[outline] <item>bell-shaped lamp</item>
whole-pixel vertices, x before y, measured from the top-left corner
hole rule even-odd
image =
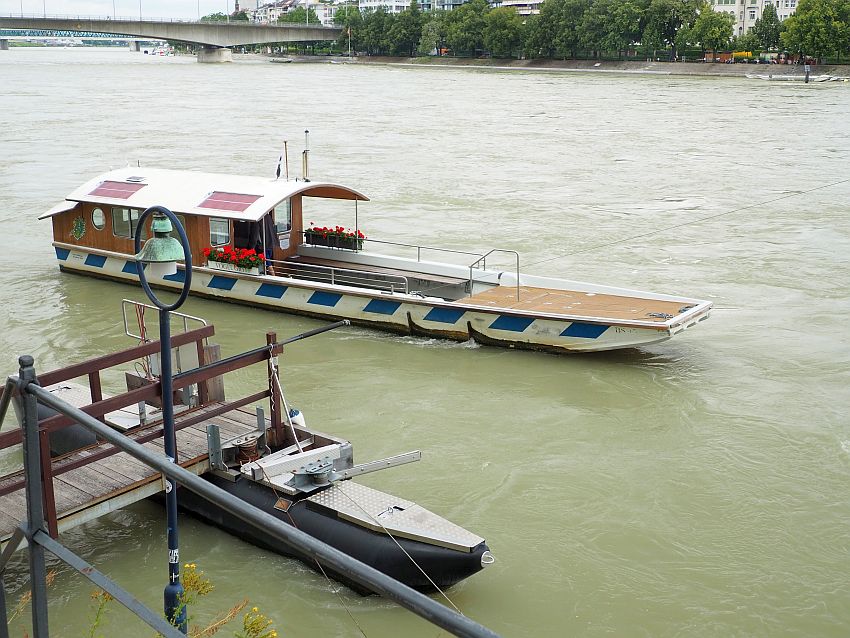
[[[139,253],[134,256],[137,261],[149,265],[146,275],[158,278],[176,274],[177,270],[177,262],[186,259],[181,242],[170,236],[173,228],[170,219],[161,213],[154,213],[152,224],[153,237],[147,240]]]

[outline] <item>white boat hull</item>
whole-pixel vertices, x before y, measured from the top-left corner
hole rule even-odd
[[[422,298],[404,293],[389,293],[282,277],[230,273],[203,267],[194,267],[190,293],[263,308],[329,319],[348,319],[357,324],[394,332],[463,341],[473,339],[482,343],[508,347],[561,352],[591,352],[634,347],[660,342],[708,317],[711,304],[701,305],[671,321],[638,327],[634,322],[581,317],[571,318],[499,308],[483,308],[462,303]],[[138,281],[135,261],[125,255],[59,243],[54,243],[57,257],[63,270],[130,282]],[[149,277],[151,285],[175,288],[182,287],[184,272],[181,268],[176,275],[160,279]]]

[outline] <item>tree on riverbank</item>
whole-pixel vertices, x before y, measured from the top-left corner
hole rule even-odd
[[[827,55],[846,56],[850,49],[850,0],[800,0],[796,13],[785,21],[785,30],[781,35],[781,41],[788,50],[814,57],[820,60]]]
[[[246,22],[249,21],[249,17],[245,11],[239,11],[228,15],[220,12],[206,15],[200,18],[200,21],[205,22],[221,22],[242,21]]]
[[[451,11],[421,11],[416,1],[399,14],[389,13],[385,7],[362,11],[353,5],[339,7],[334,23],[344,29],[336,45],[347,51],[349,32],[353,50],[372,55],[442,55],[447,46],[451,55],[509,57],[522,54],[529,58],[556,58],[657,57],[663,55],[672,61],[679,59],[679,52],[700,46],[704,59],[706,50],[754,51],[779,48],[780,43],[792,51],[823,57],[829,55],[846,56],[850,51],[850,0],[801,0],[796,13],[783,24],[778,18],[775,6],[768,4],[750,32],[733,36],[735,16],[724,11],[716,11],[706,0],[544,0],[537,15],[518,16],[512,7],[491,8],[487,0],[471,0]],[[305,22],[302,7],[287,15],[286,21]]]
[[[688,33],[692,43],[701,47],[704,59],[707,48],[714,52],[725,49],[729,44],[733,34],[734,16],[725,12],[715,12],[707,3],[700,7],[699,14]]]
[[[292,10],[282,14],[278,18],[278,22],[281,23],[305,24],[306,23],[319,24],[319,18],[315,11],[311,8],[305,11],[304,7],[299,6]]]
[[[513,56],[522,50],[523,39],[525,26],[523,20],[512,7],[501,7],[490,11],[485,15],[484,40],[484,45],[494,57],[503,58],[515,57]]]
[[[763,10],[761,17],[757,19],[751,31],[754,37],[758,40],[760,47],[769,50],[774,50],[778,49],[781,41],[780,37],[783,29],[783,24],[777,15],[776,8],[772,5],[766,5]]]

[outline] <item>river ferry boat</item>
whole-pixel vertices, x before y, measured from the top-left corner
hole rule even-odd
[[[357,204],[369,198],[348,186],[306,180],[273,179],[150,168],[132,167],[111,171],[86,182],[40,218],[52,219],[55,253],[63,271],[127,281],[138,281],[133,239],[137,232],[150,235],[150,228],[137,229],[137,221],[145,208],[161,204],[179,215],[192,249],[192,294],[325,319],[347,319],[356,324],[400,333],[554,352],[584,352],[630,348],[663,341],[709,317],[712,303],[698,299],[522,274],[517,252],[500,250],[476,253],[407,245],[365,237],[359,227]],[[353,202],[355,224],[353,229],[308,227],[304,222],[322,214],[313,208],[321,199]],[[159,276],[151,271],[147,278],[153,285],[180,288],[185,275],[182,265],[176,274]],[[506,270],[492,266],[496,255],[508,255],[513,266]],[[434,254],[466,259],[460,264],[434,260]],[[250,267],[236,267],[237,253]],[[247,259],[252,250],[259,258]],[[407,256],[392,253],[407,250]]]

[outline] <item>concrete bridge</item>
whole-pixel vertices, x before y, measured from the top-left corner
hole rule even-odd
[[[341,32],[340,28],[309,24],[280,23],[276,24],[259,24],[239,21],[229,22],[207,22],[138,20],[83,17],[50,17],[0,16],[0,29],[15,29],[113,34],[182,42],[200,45],[204,47],[198,53],[198,60],[202,62],[216,62],[229,61],[231,57],[230,47],[234,46],[286,42],[334,41]],[[0,40],[0,49],[8,48],[8,42]]]

